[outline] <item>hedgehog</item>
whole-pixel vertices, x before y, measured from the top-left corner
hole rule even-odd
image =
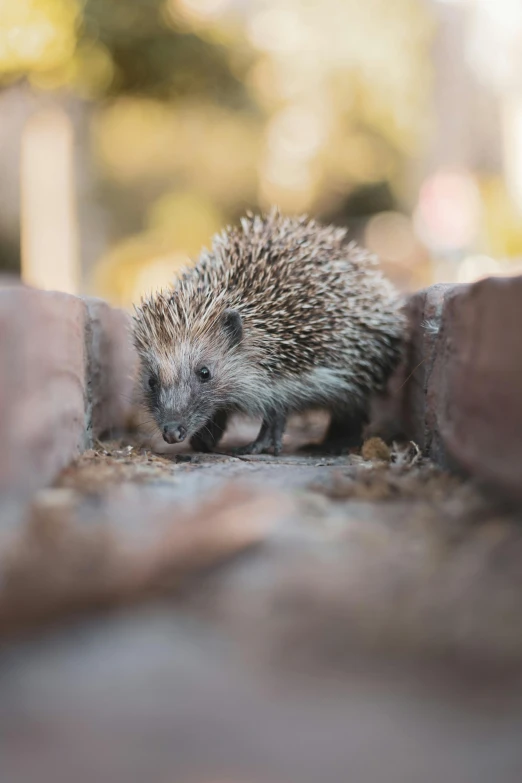
[[[135,309],[133,323],[134,342],[140,359],[143,401],[169,445],[187,440],[195,451],[215,452],[232,414],[240,413],[262,421],[257,439],[233,452],[237,454],[280,453],[288,415],[321,408],[332,415],[322,448],[331,452],[359,446],[374,395],[384,395],[388,379],[400,361],[404,343],[405,319],[397,292],[377,267],[377,259],[353,241],[348,242],[345,229],[323,225],[306,217],[284,217],[275,209],[263,216],[246,215],[237,227],[230,227],[215,237],[210,250],[204,250],[196,264],[183,272],[174,286],[143,299]]]

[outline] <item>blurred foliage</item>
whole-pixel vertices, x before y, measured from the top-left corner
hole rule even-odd
[[[167,12],[167,8],[163,0],[135,0],[125,3],[102,0],[86,0],[81,31],[85,39],[94,41],[110,53],[115,76],[107,87],[108,95],[123,94],[143,95],[166,100],[185,97],[195,99],[210,95],[224,105],[243,106],[248,98],[241,76],[231,71],[229,51],[218,42],[181,29]],[[245,73],[248,65],[247,60],[244,64]]]
[[[74,54],[77,41],[77,28],[80,12],[79,5],[71,0],[13,0],[0,0],[0,75],[7,80],[15,79],[25,74],[36,74],[67,66]]]
[[[183,30],[167,12],[164,0],[86,0],[82,3],[76,0],[0,0],[0,77],[9,81],[26,76],[37,86],[53,88],[69,85],[90,98],[124,94],[143,95],[167,100],[188,96],[194,99],[210,95],[225,105],[244,106],[248,101],[248,94],[244,87],[236,55],[234,72],[230,65],[229,51],[219,41],[201,37],[188,30]],[[244,71],[249,66],[245,52]]]
[[[16,243],[11,240],[7,237],[2,236],[0,239],[0,270],[10,273],[16,274],[19,270],[19,249]]]
[[[493,256],[502,257],[522,258],[522,224],[520,220],[520,214],[507,190],[505,182],[501,176],[484,178],[481,189],[484,207],[484,229],[487,235],[487,243]]]
[[[0,80],[7,84],[24,77],[36,89],[75,94],[90,104],[92,157],[96,168],[96,195],[106,209],[111,250],[93,273],[95,291],[125,305],[140,292],[143,281],[162,283],[169,260],[193,257],[221,224],[233,221],[247,208],[264,208],[275,201],[287,212],[308,211],[351,225],[383,208],[392,209],[404,194],[404,170],[426,132],[426,97],[430,79],[428,46],[433,26],[424,4],[416,0],[256,0],[245,3],[215,0],[0,0]]]

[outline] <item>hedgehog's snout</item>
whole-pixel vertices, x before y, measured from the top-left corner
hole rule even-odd
[[[180,443],[184,441],[187,435],[187,428],[177,422],[171,422],[164,425],[162,433],[165,441],[170,444]]]

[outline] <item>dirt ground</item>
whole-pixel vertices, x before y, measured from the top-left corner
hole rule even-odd
[[[240,421],[219,454],[193,454],[187,449],[167,447],[160,455],[138,440],[100,443],[62,473],[54,487],[37,494],[21,532],[3,549],[5,582],[0,612],[0,630],[7,634],[53,616],[142,600],[144,596],[178,592],[188,580],[198,595],[198,574],[203,595],[213,567],[247,550],[256,549],[247,569],[231,566],[219,570],[218,589],[212,592],[211,611],[238,604],[238,617],[256,612],[259,601],[297,594],[306,616],[340,613],[339,621],[356,632],[351,645],[370,644],[422,650],[428,654],[468,655],[506,662],[522,662],[522,543],[521,512],[505,505],[465,479],[444,473],[422,458],[414,443],[387,445],[375,438],[366,441],[361,452],[338,456],[309,455],[301,446],[321,435],[321,421],[296,420],[287,435],[284,453],[276,458],[268,455],[235,457],[225,454],[229,445],[249,438],[256,429]],[[242,586],[243,572],[267,571],[262,590]],[[299,619],[300,609],[290,600],[292,622]],[[322,639],[326,632],[310,635]]]
[[[1,566],[4,588],[0,605],[1,660],[0,754],[7,762],[7,783],[62,779],[58,747],[70,742],[66,780],[212,781],[219,771],[251,783],[320,780],[336,782],[521,780],[522,756],[517,737],[522,721],[522,514],[462,478],[446,474],[422,459],[414,443],[388,446],[377,440],[367,441],[361,453],[333,457],[300,451],[301,445],[320,436],[323,424],[319,419],[294,422],[281,456],[233,457],[224,454],[204,455],[172,448],[159,455],[136,440],[100,443],[63,472],[54,487],[38,494],[21,529],[5,538]],[[248,438],[253,428],[240,422],[223,447]],[[49,748],[35,740],[34,727],[51,738]],[[126,765],[131,757],[142,771],[133,778]],[[115,687],[114,701],[105,702],[103,693]],[[371,749],[373,741],[382,749],[376,758]]]

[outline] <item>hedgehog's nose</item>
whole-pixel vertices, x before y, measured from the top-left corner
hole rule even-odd
[[[165,441],[169,444],[179,443],[185,440],[187,434],[187,430],[184,426],[177,423],[168,423],[163,428],[163,437]]]

